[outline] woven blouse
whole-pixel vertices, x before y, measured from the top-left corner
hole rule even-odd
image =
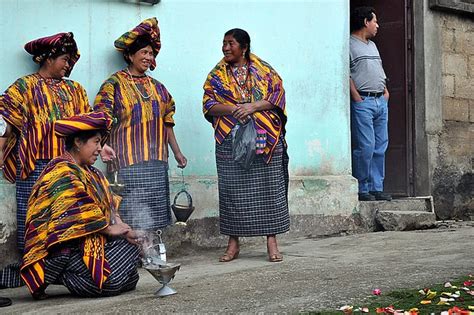
[[[117,72],[104,82],[95,100],[94,111],[104,111],[113,121],[112,129],[108,144],[115,150],[120,168],[128,166],[145,161],[154,160],[168,161],[168,137],[165,126],[174,126],[173,116],[175,112],[175,104],[173,98],[163,84],[148,76],[138,77],[132,76],[127,72],[122,70]]]
[[[15,182],[17,165],[19,164],[21,179],[26,179],[33,170],[37,159],[51,159],[61,155],[64,151],[64,139],[56,136],[53,129],[53,124],[55,120],[67,118],[82,113],[90,112],[91,108],[85,90],[79,83],[65,79],[58,80],[54,79],[45,79],[36,73],[17,79],[0,97],[0,115],[10,124],[14,127],[14,132],[7,141],[5,152],[5,167],[4,172],[5,178],[11,182]],[[15,148],[19,149],[15,155]]]

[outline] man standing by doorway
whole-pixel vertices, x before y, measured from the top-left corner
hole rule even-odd
[[[388,145],[388,104],[389,94],[386,84],[386,76],[382,66],[382,61],[376,45],[370,39],[376,36],[378,28],[376,13],[372,7],[358,7],[351,13],[350,62],[351,123],[352,139],[353,144],[352,159],[353,176],[358,179],[359,200],[363,201],[384,200],[392,200],[391,196],[383,192],[383,184],[385,173],[385,155]]]

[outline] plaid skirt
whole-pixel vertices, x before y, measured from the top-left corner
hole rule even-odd
[[[274,152],[270,163],[266,164],[261,155],[257,157],[249,170],[245,170],[232,160],[232,136],[230,135],[220,144],[216,143],[216,158],[218,177],[220,228],[221,234],[232,236],[264,236],[284,233],[289,230],[288,189],[289,178],[288,173],[288,157],[283,137],[280,138]]]
[[[145,230],[154,230],[163,228],[171,224],[170,195],[168,173],[168,163],[163,161],[151,160],[126,167],[119,170],[118,175],[123,181],[125,188],[122,196],[123,198],[119,208],[119,213],[122,220],[134,229]]]
[[[25,284],[21,278],[20,272],[21,262],[16,262],[18,263],[13,263],[9,265],[8,265],[1,270],[0,271],[0,289],[9,288],[14,288],[19,287],[25,285]]]
[[[26,215],[27,211],[28,200],[30,196],[33,186],[39,177],[41,173],[46,166],[50,160],[36,160],[35,165],[34,171],[30,173],[27,179],[23,180],[20,177],[20,168],[17,168],[16,189],[17,213],[17,245],[18,249],[22,254],[24,247],[24,243]]]
[[[66,250],[58,250],[54,253],[45,259],[45,282],[48,284],[56,284],[63,285],[74,295],[85,297],[94,297],[111,296],[135,289],[137,283],[139,279],[137,268],[139,260],[139,250],[138,246],[134,245],[123,239],[116,240],[105,243],[105,256],[110,266],[111,272],[108,278],[103,284],[102,290],[98,288],[92,278],[91,273],[84,263],[81,251],[76,247]]]
[[[56,250],[45,258],[45,284],[51,284],[62,285],[66,286],[71,293],[79,296],[90,297],[108,296],[117,295],[123,292],[131,290],[135,288],[139,278],[137,268],[139,261],[139,248],[122,239],[112,241],[108,241],[104,246],[105,256],[111,268],[111,273],[103,285],[102,291],[98,288],[92,278],[90,270],[84,265],[82,254],[78,246],[65,245]],[[21,263],[16,263],[8,266],[0,272],[0,289],[5,288],[12,288],[25,285],[20,273]]]

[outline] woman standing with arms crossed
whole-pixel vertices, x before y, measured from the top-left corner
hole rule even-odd
[[[24,235],[27,204],[33,185],[48,162],[52,159],[64,153],[64,139],[57,137],[53,130],[54,121],[82,113],[91,112],[91,108],[84,88],[79,83],[63,78],[69,76],[80,55],[73,34],[69,33],[61,33],[31,41],[25,45],[25,50],[33,56],[33,61],[39,64],[39,70],[35,73],[19,78],[0,97],[0,166],[3,170],[4,177],[12,183],[16,183],[18,250],[22,253],[24,246]],[[21,284],[17,265],[11,265],[0,272],[0,287],[15,287]]]
[[[219,260],[224,263],[237,258],[240,251],[239,236],[266,236],[269,262],[281,262],[283,258],[278,249],[276,235],[289,231],[289,216],[287,195],[288,187],[288,156],[286,152],[285,131],[286,116],[285,107],[285,94],[281,79],[275,70],[267,63],[250,52],[250,37],[246,31],[239,29],[232,29],[225,33],[222,48],[224,57],[209,74],[204,85],[203,110],[206,119],[211,122],[215,130],[217,173],[218,177],[220,213],[220,232],[229,236],[227,250]],[[249,170],[245,170],[232,160],[232,135],[241,123],[246,123],[249,119],[253,119],[258,133],[266,137],[265,147],[255,160]]]
[[[188,162],[181,152],[173,130],[174,122],[175,102],[163,84],[146,74],[149,69],[153,70],[156,66],[155,58],[161,49],[160,34],[157,18],[149,18],[116,40],[114,45],[123,55],[128,67],[115,73],[103,83],[95,100],[94,111],[104,111],[113,122],[110,138],[102,153],[102,160],[107,161],[113,158],[117,158],[119,175],[124,181],[125,189],[122,195],[123,199],[120,209],[122,219],[134,229],[150,231],[165,227],[171,223],[168,171],[168,145],[170,145],[179,167],[184,168]]]

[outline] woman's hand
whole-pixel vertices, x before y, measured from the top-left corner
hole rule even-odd
[[[130,229],[125,235],[125,239],[130,243],[136,245],[141,245],[139,235],[134,230]]]
[[[104,230],[104,234],[108,236],[117,237],[126,235],[131,229],[128,225],[123,223],[119,223],[119,224],[110,225],[105,229]]]
[[[180,152],[179,152],[174,155],[177,162],[179,168],[185,168],[187,164],[187,160],[185,156]]]
[[[234,110],[233,115],[239,122],[244,123],[248,121],[253,113],[256,111],[252,103],[242,103],[235,106],[238,107]]]
[[[108,162],[112,160],[114,158],[116,158],[116,154],[115,152],[109,145],[105,144],[104,145],[101,152],[100,153],[101,158],[103,162]]]

